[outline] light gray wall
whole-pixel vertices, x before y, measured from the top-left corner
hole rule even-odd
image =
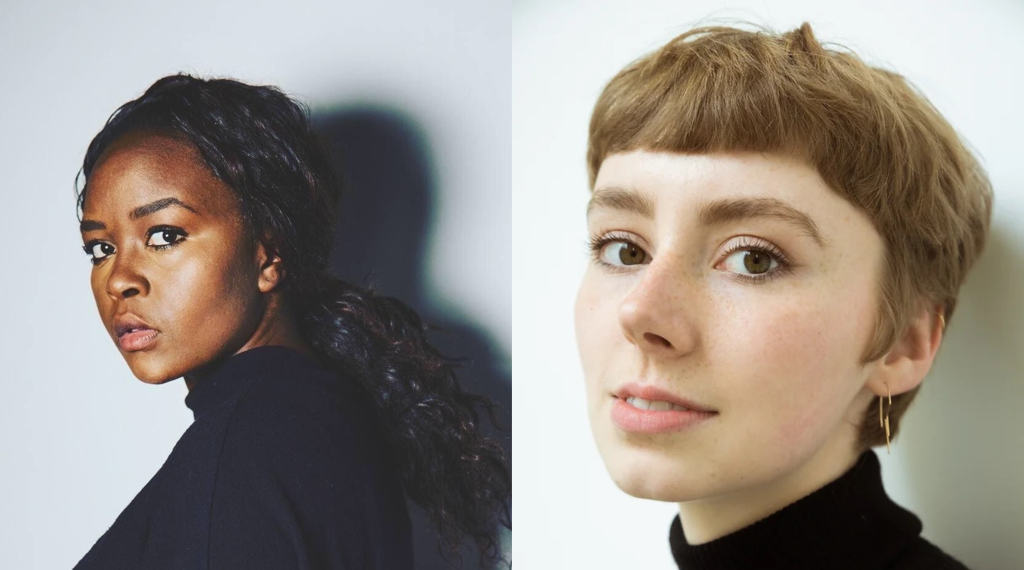
[[[840,41],[875,63],[890,66],[913,80],[978,152],[995,185],[996,205],[989,247],[962,291],[961,302],[934,366],[907,418],[890,457],[881,449],[884,482],[890,495],[922,518],[926,537],[974,569],[996,569],[1024,567],[1024,284],[1024,175],[1020,169],[1024,122],[1019,103],[1024,84],[1024,4],[1008,1],[946,2],[780,1],[570,0],[559,2],[536,1],[519,4],[515,29],[513,138],[516,238],[514,262],[515,290],[516,417],[536,419],[517,423],[516,440],[519,450],[515,473],[519,564],[531,569],[584,568],[673,568],[667,540],[669,524],[678,506],[632,499],[616,489],[601,463],[590,434],[572,324],[573,299],[586,263],[584,214],[588,193],[584,158],[589,114],[604,84],[627,63],[676,36],[704,17],[739,18],[789,30],[808,20],[819,39]]]
[[[319,110],[368,101],[403,113],[415,122],[428,147],[437,195],[429,240],[426,282],[433,304],[484,330],[508,376],[511,355],[510,68],[511,1],[474,2],[470,0],[347,2],[186,1],[182,2],[46,2],[6,0],[0,5],[0,205],[3,260],[0,264],[0,348],[3,366],[0,381],[0,448],[3,460],[0,476],[0,568],[72,568],[160,466],[193,418],[183,403],[187,390],[180,380],[154,387],[136,381],[101,326],[89,286],[90,266],[80,247],[72,183],[87,145],[116,106],[136,97],[157,78],[176,71],[232,76],[246,81],[275,84]]]

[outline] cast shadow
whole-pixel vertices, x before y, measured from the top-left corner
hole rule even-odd
[[[443,306],[428,293],[425,277],[428,263],[425,245],[431,235],[436,193],[430,147],[416,121],[401,111],[366,103],[332,108],[312,115],[313,128],[325,139],[344,178],[347,189],[338,209],[335,240],[330,265],[331,273],[350,282],[373,285],[376,290],[404,301],[419,313],[425,322],[441,329],[430,336],[433,344],[446,356],[468,359],[458,374],[463,389],[487,396],[499,405],[498,423],[508,430],[498,432],[485,420],[485,432],[501,442],[511,461],[511,374],[510,355],[495,344],[468,312],[460,312],[458,300],[448,298]],[[416,570],[440,570],[452,567],[439,554],[436,529],[427,522],[421,510],[410,502]],[[481,570],[476,549],[465,544],[461,550],[462,569]]]
[[[904,438],[892,452],[904,454],[901,462],[908,476],[907,486],[919,516],[925,521],[924,536],[972,568],[1015,568],[1024,558],[1024,463],[1024,289],[1024,255],[1011,233],[993,225],[983,254],[961,290],[957,306],[932,369],[906,417]]]

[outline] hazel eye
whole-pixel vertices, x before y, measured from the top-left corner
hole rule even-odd
[[[723,262],[729,271],[736,273],[751,275],[760,275],[765,274],[775,269],[780,265],[774,256],[763,250],[751,248],[747,248],[738,250],[729,255]]]
[[[650,256],[641,248],[635,244],[629,242],[617,240],[606,243],[600,251],[600,260],[608,264],[615,266],[630,266],[643,264],[649,262]]]

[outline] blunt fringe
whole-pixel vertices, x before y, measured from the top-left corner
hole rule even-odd
[[[623,69],[606,85],[595,106],[589,128],[587,163],[591,190],[603,160],[611,154],[639,150],[700,154],[736,151],[770,152],[792,156],[812,166],[832,190],[865,213],[883,239],[885,254],[873,339],[865,348],[860,361],[865,364],[886,356],[919,311],[929,307],[942,311],[949,324],[961,285],[983,249],[991,217],[993,194],[987,174],[949,123],[909,81],[895,72],[870,66],[849,50],[827,48],[817,41],[809,24],[804,22],[799,28],[782,34],[752,25],[753,31],[727,26],[704,26],[691,29]],[[875,405],[865,409],[858,442],[862,450],[885,443],[885,432],[878,424]],[[892,435],[921,386],[893,397],[889,416]]]
[[[284,299],[299,321],[301,333],[325,363],[346,380],[356,381],[376,404],[375,414],[407,497],[420,505],[438,530],[443,553],[460,561],[458,547],[466,537],[475,542],[483,562],[502,561],[499,525],[511,528],[511,475],[508,456],[500,445],[482,433],[479,411],[485,411],[492,424],[497,424],[495,405],[488,398],[462,391],[456,377],[457,362],[440,354],[425,338],[426,326],[412,309],[398,300],[343,281],[327,273],[337,203],[343,188],[326,147],[312,130],[307,109],[273,86],[255,86],[228,79],[202,79],[178,73],[158,80],[141,96],[117,109],[89,145],[76,185],[78,211],[84,208],[90,174],[109,145],[130,132],[153,132],[177,138],[197,149],[208,168],[236,194],[250,238],[268,244],[282,259],[285,277],[282,286]],[[80,191],[78,180],[86,180]]]

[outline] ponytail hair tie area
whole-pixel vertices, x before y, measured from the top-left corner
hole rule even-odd
[[[437,529],[449,554],[455,554],[464,536],[474,540],[483,561],[501,559],[501,545],[495,534],[497,523],[511,529],[511,474],[506,455],[501,445],[482,434],[478,408],[486,411],[489,421],[497,427],[496,405],[486,397],[462,391],[456,376],[458,362],[441,354],[426,338],[428,328],[416,312],[403,302],[324,273],[316,277],[317,296],[297,310],[306,339],[337,373],[361,382],[361,387],[374,401],[378,423],[391,450],[400,481],[408,497],[421,506]]]

